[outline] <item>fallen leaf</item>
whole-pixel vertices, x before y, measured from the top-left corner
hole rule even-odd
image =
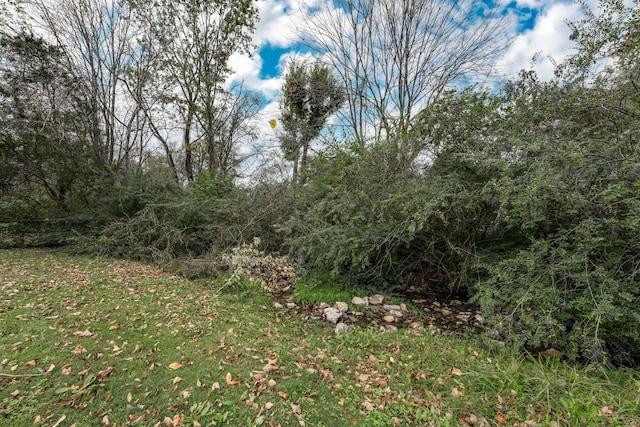
[[[452,368],[451,373],[452,375],[457,376],[462,376],[462,372],[457,368]]]
[[[462,395],[463,393],[462,391],[457,388],[452,388],[451,395],[454,397],[458,397]]]
[[[211,387],[212,392],[214,390],[219,390],[220,388],[220,384],[218,382],[214,382]]]
[[[132,396],[130,392],[127,395],[126,399],[129,404],[132,400]]]
[[[170,364],[169,363],[168,367],[173,370],[175,370],[179,369],[183,366],[182,364],[177,362],[174,362]]]
[[[291,404],[291,408],[293,412],[296,416],[300,416],[301,414],[301,409],[300,405],[298,405],[292,402]]]
[[[288,399],[288,394],[282,391],[278,391],[278,395],[284,399]]]
[[[229,385],[239,385],[240,383],[239,381],[235,380],[232,379],[232,377],[231,373],[228,372],[226,375],[226,383]]]
[[[27,367],[31,367],[36,366],[37,362],[35,359],[30,361],[29,361],[25,363],[26,368]]]
[[[275,405],[273,403],[269,402],[268,401],[265,405],[265,407],[268,411],[269,410]]]
[[[605,416],[614,416],[613,405],[607,405],[601,408],[600,409],[600,415]]]
[[[16,397],[20,394],[20,390],[18,389],[17,389],[9,394],[11,395],[11,396],[15,398]]]
[[[177,376],[172,379],[172,384],[176,384],[180,382],[181,380],[182,382],[182,378],[178,376]]]
[[[163,421],[166,426],[168,427],[172,427],[174,426],[173,419],[167,416],[166,416]]]
[[[110,424],[110,423],[109,419],[107,415],[103,416],[102,420],[102,424],[105,426],[109,426]]]
[[[364,405],[366,411],[372,411],[377,408],[376,407],[375,403],[372,402],[369,398],[365,398],[365,402],[363,403],[363,407]]]

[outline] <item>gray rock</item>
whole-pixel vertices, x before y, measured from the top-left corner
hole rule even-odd
[[[320,309],[324,309],[330,307],[327,303],[326,303],[323,302],[319,304],[319,307]]]
[[[403,313],[401,311],[395,310],[390,310],[388,314],[396,318],[401,318],[403,317]]]
[[[366,297],[362,298],[358,297],[353,297],[351,301],[352,304],[359,306],[368,306],[369,304],[368,298]]]
[[[342,322],[339,323],[338,322],[335,328],[335,333],[336,335],[345,334],[351,331],[352,330],[352,326],[349,325]]]
[[[348,310],[348,304],[344,302],[339,301],[335,303],[333,307],[334,308],[339,311],[343,313],[347,312]]]
[[[386,304],[382,307],[387,311],[402,311],[402,309],[400,305],[388,305]]]
[[[384,301],[384,296],[379,294],[375,294],[377,295],[373,295],[368,298],[370,304],[373,305],[382,305]]]
[[[342,318],[343,313],[340,311],[332,307],[329,307],[324,309],[324,313],[326,320],[335,324],[336,323]]]
[[[287,303],[286,305],[288,309],[292,309],[297,307],[297,304],[292,302]]]
[[[278,309],[282,309],[284,307],[281,303],[277,302],[274,303],[274,308]]]

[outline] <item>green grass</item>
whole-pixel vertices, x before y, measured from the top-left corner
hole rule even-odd
[[[404,331],[383,334],[371,329],[356,328],[351,334],[334,337],[331,325],[274,309],[272,298],[253,283],[239,284],[217,293],[221,282],[188,281],[143,264],[97,258],[70,256],[58,251],[32,250],[0,250],[0,426],[104,426],[209,425],[226,426],[373,426],[556,425],[561,426],[640,425],[640,375],[628,370],[576,368],[555,360],[531,360],[482,340],[425,335],[417,336]]]

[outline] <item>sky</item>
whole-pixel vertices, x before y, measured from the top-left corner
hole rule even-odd
[[[278,101],[283,80],[283,72],[288,59],[300,51],[299,36],[296,31],[297,23],[313,19],[314,6],[318,6],[323,0],[258,0],[260,19],[253,37],[253,42],[256,47],[251,56],[235,54],[231,59],[232,74],[227,83],[242,82],[244,87],[259,95],[262,101],[262,110],[256,122],[261,134],[266,135],[273,132],[267,121],[277,116],[278,108]],[[548,0],[494,0],[505,7],[517,17],[517,27],[505,30],[505,37],[509,37],[511,41],[507,49],[496,64],[496,69],[504,76],[516,76],[520,69],[535,69],[540,79],[550,79],[553,75],[553,60],[560,63],[572,50],[573,44],[569,39],[570,32],[567,23],[581,18],[581,7],[573,1]]]

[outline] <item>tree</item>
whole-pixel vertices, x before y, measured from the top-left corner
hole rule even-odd
[[[125,71],[136,66],[140,50],[136,43],[130,8],[126,1],[94,0],[56,0],[53,5],[50,0],[32,0],[28,3],[32,26],[38,26],[62,49],[67,67],[80,77],[77,93],[83,97],[86,107],[85,126],[91,129],[92,157],[103,165],[118,168],[128,162],[135,151],[133,146],[145,140],[141,137],[145,129],[144,118],[138,106],[129,99],[125,83]]]
[[[10,197],[16,197],[45,206],[48,199],[58,209],[65,211],[70,209],[69,200],[77,187],[79,180],[85,178],[91,163],[87,160],[89,131],[82,126],[81,120],[84,104],[76,95],[79,79],[66,68],[63,51],[31,33],[24,32],[16,34],[0,34],[0,163],[2,171],[0,175],[0,189]]]
[[[345,87],[348,106],[345,119],[353,133],[353,138],[362,145],[371,137],[378,141],[386,139],[403,142],[401,148],[409,159],[417,154],[411,151],[407,136],[417,113],[431,103],[450,85],[481,77],[491,70],[492,63],[506,45],[505,28],[509,28],[509,15],[499,8],[488,3],[465,0],[461,1],[383,0],[340,0],[333,2],[325,2],[321,13],[304,28],[308,45],[332,63]]]
[[[229,155],[232,151],[228,144],[236,140],[228,138],[239,128],[239,123],[233,121],[250,112],[254,105],[241,97],[236,99],[222,87],[229,72],[228,60],[233,53],[247,51],[257,16],[257,10],[253,0],[232,1],[228,0],[183,1],[163,0],[152,3],[141,1],[133,2],[135,14],[142,26],[144,41],[154,59],[153,78],[154,92],[150,93],[145,101],[148,116],[153,122],[155,136],[160,138],[170,158],[171,148],[166,138],[161,136],[159,123],[167,116],[177,116],[179,120],[172,131],[180,130],[184,160],[184,173],[188,181],[194,180],[199,156],[206,158],[206,167],[220,173],[227,172],[234,163]]]
[[[281,145],[286,159],[294,162],[293,183],[299,182],[299,168],[304,172],[307,162],[308,152],[311,142],[319,136],[328,118],[340,108],[344,101],[344,94],[343,89],[331,72],[330,67],[319,61],[311,63],[294,60],[289,63],[284,79],[283,94],[280,105],[281,119],[285,132],[281,137]]]

